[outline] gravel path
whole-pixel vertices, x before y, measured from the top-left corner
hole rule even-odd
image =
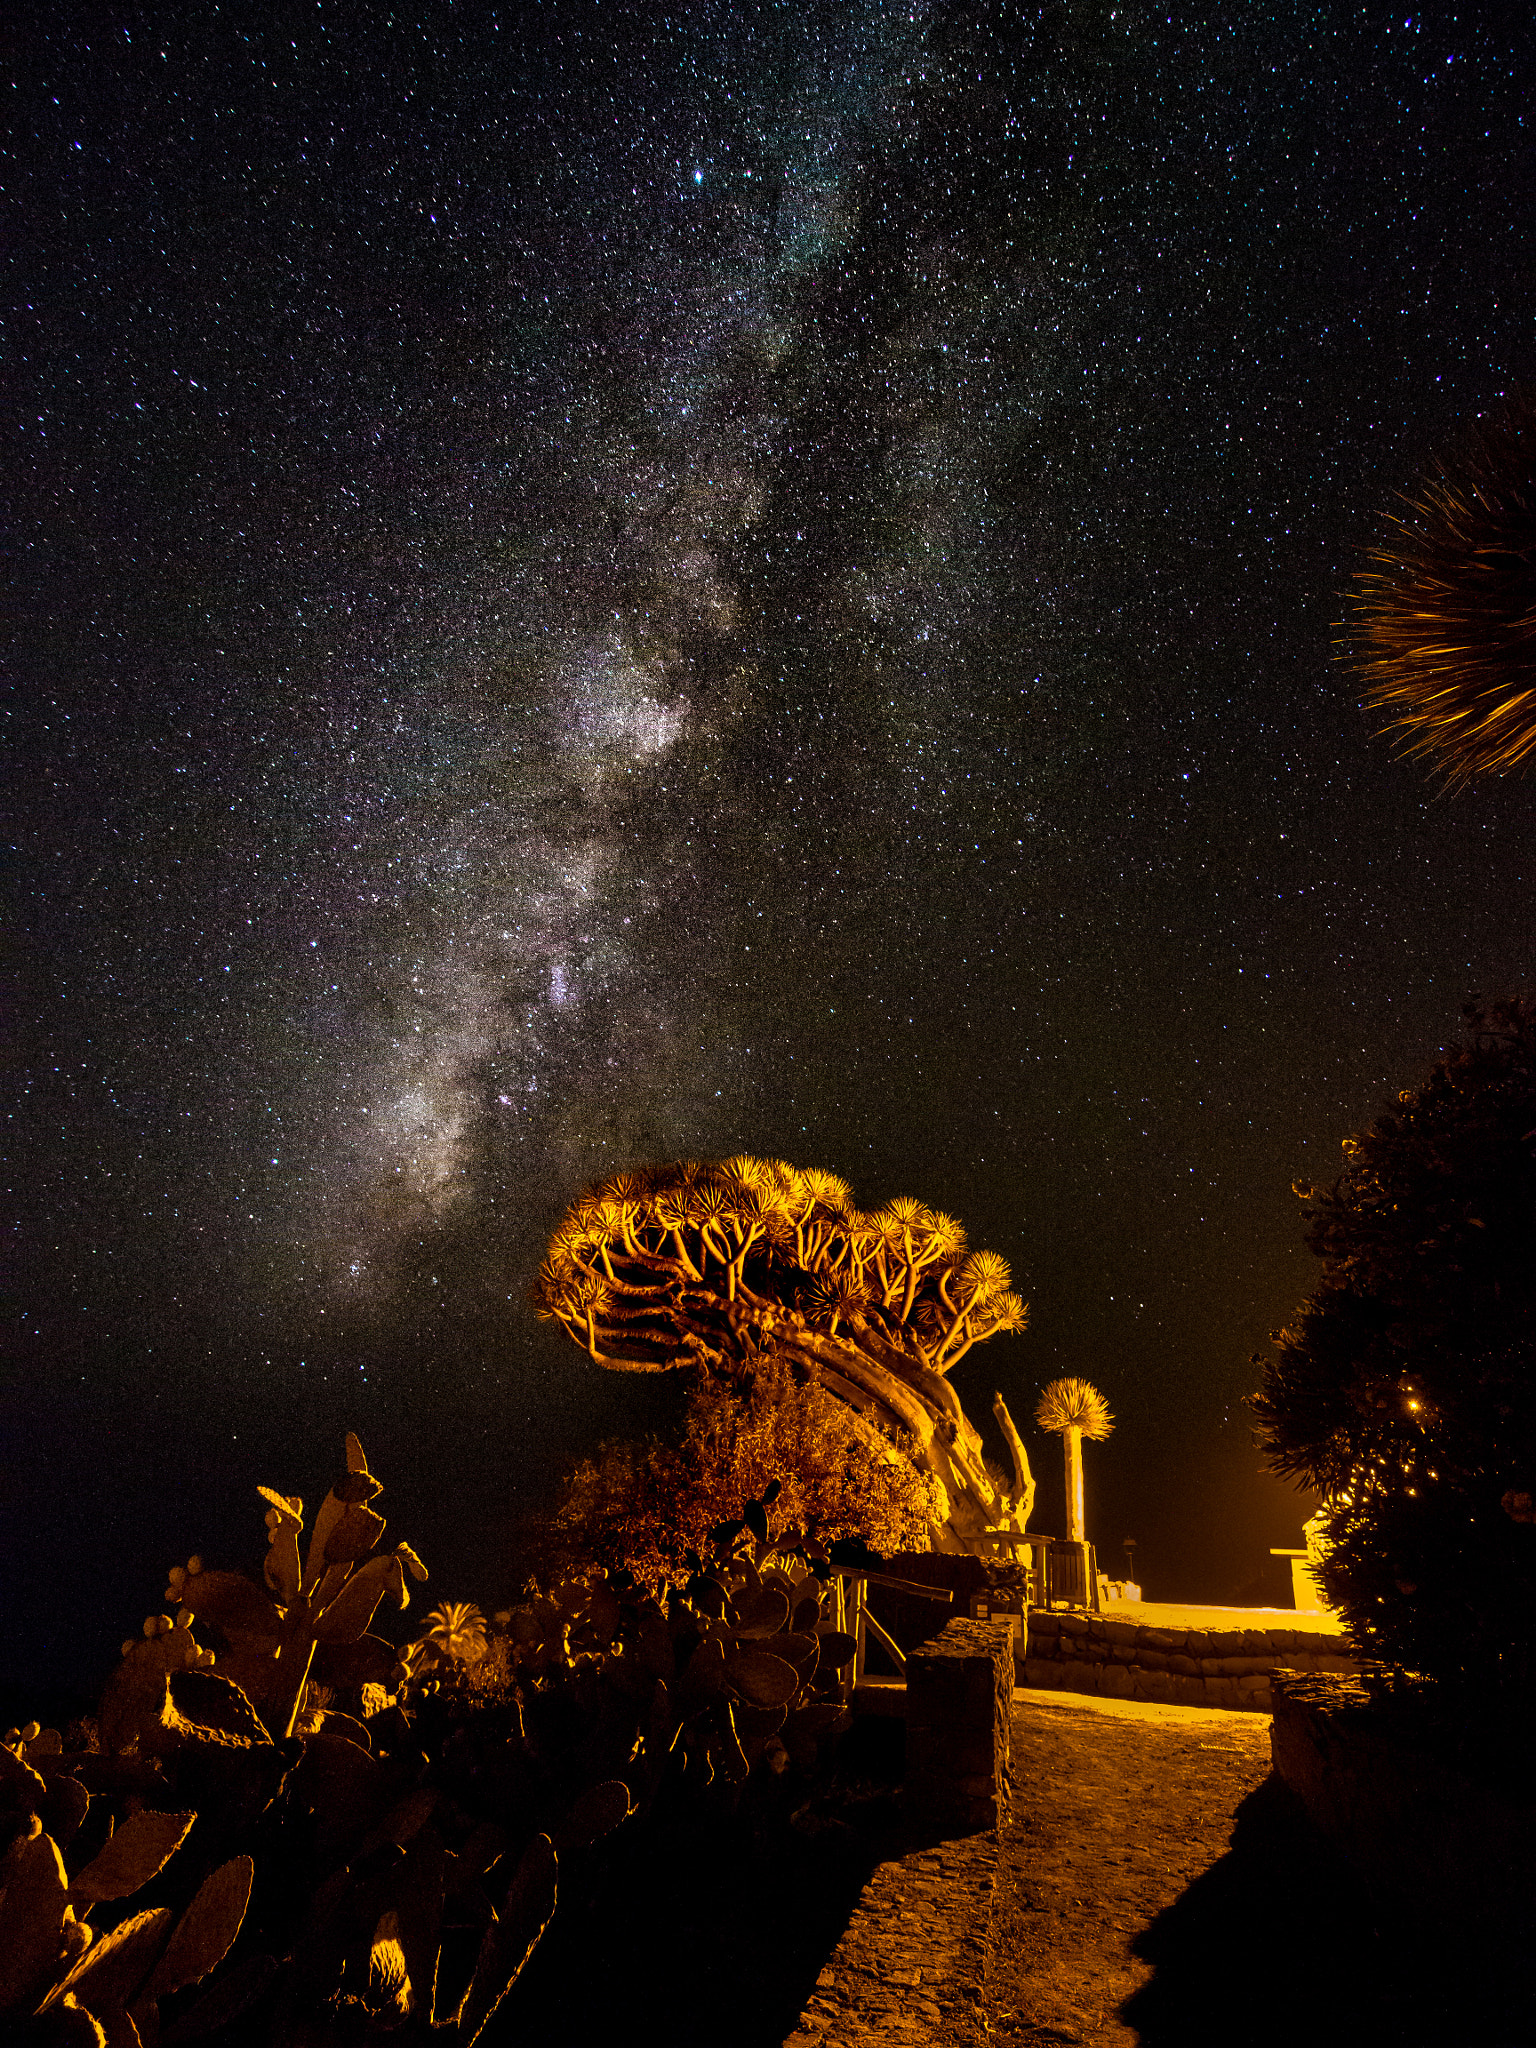
[[[1453,1945],[1384,1924],[1352,1877],[1311,1830],[1286,1788],[1270,1775],[1268,1716],[1022,1691],[1014,1699],[1012,1817],[1001,1833],[981,2016],[991,2040],[1005,2048],[1081,2043],[1104,2048],[1405,2048],[1529,2048],[1536,2039],[1528,1997],[1471,1968]]]

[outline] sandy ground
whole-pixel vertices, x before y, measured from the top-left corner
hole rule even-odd
[[[1529,2014],[1511,2023],[1507,1996],[1475,1981],[1455,1956],[1382,1923],[1350,1875],[1311,1832],[1283,1786],[1270,1776],[1268,1716],[1022,1690],[1016,1695],[1013,1734],[1014,1813],[1001,1838],[984,2010],[990,2039],[1013,2048],[1082,2042],[1096,2048],[1327,2048],[1532,2048]]]

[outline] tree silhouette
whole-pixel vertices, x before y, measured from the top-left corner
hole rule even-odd
[[[1358,1639],[1389,1661],[1445,1679],[1500,1685],[1529,1684],[1536,1594],[1536,1074],[1536,1009],[1515,999],[1469,1015],[1472,1037],[1367,1131],[1344,1140],[1348,1166],[1330,1190],[1297,1189],[1307,1205],[1307,1242],[1323,1261],[1321,1284],[1276,1341],[1254,1408],[1272,1469],[1316,1487],[1324,1496],[1322,1583]]]
[[[988,1552],[990,1534],[1025,1530],[1036,1490],[1026,1454],[1000,1394],[993,1409],[1013,1457],[1013,1484],[984,1457],[979,1434],[967,1418],[948,1375],[981,1340],[1025,1327],[1027,1307],[1011,1289],[1008,1262],[988,1250],[968,1253],[961,1225],[906,1196],[868,1214],[857,1209],[848,1184],[829,1172],[739,1155],[720,1163],[679,1162],[618,1173],[579,1197],[554,1233],[533,1291],[540,1315],[558,1321],[595,1362],[618,1371],[659,1371],[716,1357],[749,1366],[766,1351],[783,1355],[906,1447],[915,1466],[942,1482],[946,1508],[929,1532],[935,1548]]]

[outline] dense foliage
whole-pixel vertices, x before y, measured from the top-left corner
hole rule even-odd
[[[1025,1530],[1035,1491],[1027,1456],[999,1395],[993,1409],[1015,1464],[1012,1485],[990,1461],[947,1376],[977,1344],[994,1335],[1023,1329],[1027,1313],[1000,1254],[968,1250],[961,1224],[907,1196],[868,1213],[857,1208],[848,1185],[830,1172],[744,1156],[716,1163],[682,1162],[624,1171],[591,1188],[573,1205],[552,1236],[534,1291],[535,1304],[599,1364],[619,1370],[658,1371],[716,1358],[753,1371],[767,1354],[779,1356],[903,1443],[917,1469],[940,1482],[946,1501],[929,1534],[943,1548],[989,1551],[988,1532]]]
[[[777,1485],[779,1510],[786,1520],[823,1545],[858,1536],[883,1552],[926,1549],[928,1526],[944,1512],[936,1481],[918,1471],[893,1438],[823,1388],[781,1353],[770,1352],[749,1369],[717,1361],[694,1368],[682,1430],[672,1439],[609,1442],[579,1464],[568,1480],[554,1520],[570,1559],[626,1568],[644,1582],[686,1576],[686,1555],[707,1549],[710,1530],[738,1511],[740,1503]]]
[[[1308,1246],[1324,1261],[1321,1285],[1277,1341],[1254,1406],[1273,1468],[1319,1489],[1325,1498],[1323,1583],[1359,1640],[1384,1660],[1446,1680],[1503,1686],[1529,1684],[1536,1615],[1536,1062],[1536,1008],[1516,1000],[1468,1013],[1470,1039],[1366,1132],[1343,1141],[1349,1164],[1331,1190],[1305,1190]]]
[[[383,1553],[377,1482],[350,1436],[346,1471],[324,1499],[301,1557],[302,1503],[267,1489],[269,1553],[262,1579],[190,1563],[171,1572],[167,1606],[130,1641],[92,1719],[63,1733],[30,1723],[0,1740],[0,2037],[33,2048],[114,2048],[202,2039],[231,2048],[346,2048],[371,2041],[473,2043],[521,1972],[574,1874],[579,1894],[595,1845],[622,1823],[653,1827],[671,1811],[734,1813],[756,1785],[771,1803],[802,1796],[821,1744],[848,1724],[842,1676],[857,1648],[824,1603],[832,1566],[812,1545],[770,1542],[766,1502],[750,1501],[710,1548],[711,1562],[661,1600],[600,1574],[567,1580],[488,1624],[466,1603],[446,1603],[403,1653],[368,1629],[381,1600],[426,1572],[405,1545]]]

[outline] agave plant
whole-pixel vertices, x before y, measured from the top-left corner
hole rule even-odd
[[[1064,1446],[1068,1533],[1069,1541],[1086,1541],[1081,1443],[1084,1437],[1099,1442],[1112,1433],[1113,1419],[1104,1397],[1085,1379],[1070,1377],[1053,1381],[1043,1390],[1036,1408],[1036,1423],[1045,1431],[1062,1434]]]
[[[482,1609],[470,1602],[444,1602],[429,1613],[421,1640],[445,1657],[457,1663],[471,1665],[480,1661],[487,1652],[487,1621]]]
[[[1370,702],[1387,715],[1410,755],[1429,757],[1456,786],[1475,775],[1500,774],[1536,761],[1536,394],[1527,391],[1444,460],[1388,522],[1389,531],[1355,578],[1348,650],[1364,672]]]

